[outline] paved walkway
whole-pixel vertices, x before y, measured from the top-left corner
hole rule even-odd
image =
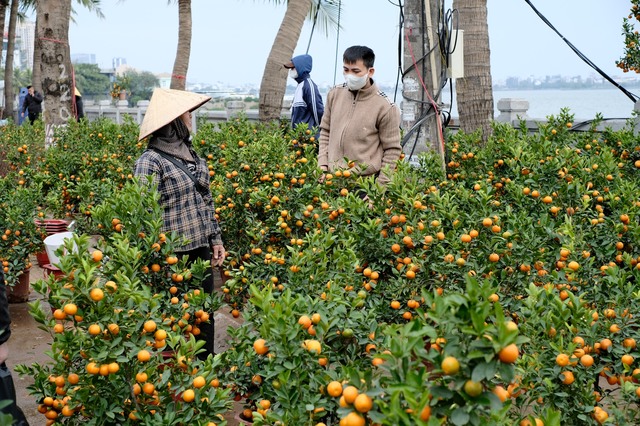
[[[27,303],[10,304],[10,313],[12,321],[12,334],[9,340],[9,357],[6,363],[12,371],[17,395],[18,404],[23,410],[31,426],[45,425],[46,421],[43,415],[37,412],[37,404],[35,400],[29,393],[27,387],[35,382],[29,377],[22,377],[15,372],[13,367],[18,364],[48,363],[50,359],[45,353],[50,349],[51,339],[50,334],[38,328],[39,324],[30,316]],[[223,308],[214,315],[216,326],[215,349],[218,353],[227,349],[227,330],[229,326],[237,326],[242,322],[232,317],[228,309]],[[30,283],[44,278],[44,270],[38,267],[33,258],[34,267],[30,271]],[[234,426],[238,424],[234,419],[235,414],[241,410],[241,406],[236,406],[234,411],[229,415],[228,426]],[[30,302],[42,297],[32,291],[29,300]],[[221,280],[215,279],[215,288],[220,290]]]

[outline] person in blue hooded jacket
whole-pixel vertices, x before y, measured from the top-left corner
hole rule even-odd
[[[317,86],[310,77],[310,73],[312,69],[312,57],[307,54],[292,57],[290,62],[283,64],[289,71],[289,76],[295,80],[298,84],[294,96],[291,109],[291,125],[294,129],[299,123],[307,123],[309,129],[315,128],[318,129],[321,122],[324,111],[323,101]],[[316,133],[316,141],[319,135]]]

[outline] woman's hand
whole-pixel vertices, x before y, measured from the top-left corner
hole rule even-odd
[[[8,345],[6,341],[5,343],[1,344],[0,347],[0,364],[4,363],[7,360],[9,352]]]
[[[212,248],[212,266],[220,266],[223,264],[225,257],[225,250],[223,245],[219,244],[220,245],[214,245]]]

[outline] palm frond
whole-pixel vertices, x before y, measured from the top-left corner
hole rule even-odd
[[[88,9],[91,11],[95,11],[96,14],[99,18],[104,19],[104,15],[100,7],[101,5],[101,0],[75,0],[79,5]],[[38,0],[22,0],[20,4],[19,10],[21,15],[27,15],[31,12],[35,12]],[[72,5],[72,16],[76,14],[75,10]],[[4,2],[8,3],[8,1],[0,0],[0,2]]]
[[[101,0],[76,0],[76,3],[81,6],[86,8],[90,11],[95,12],[100,19],[104,19],[104,15],[100,7]],[[71,12],[73,16],[76,12],[72,5],[72,9]]]
[[[20,2],[19,9],[19,13],[25,15],[32,11],[35,12],[37,3],[37,0],[22,0],[24,1]],[[4,3],[8,8],[9,4],[9,1],[7,0],[2,0],[1,3]]]
[[[316,24],[321,31],[328,37],[332,33],[336,31],[342,30],[339,20],[339,18],[341,11],[341,0],[312,0],[312,7],[311,7],[308,19],[312,21],[316,18]]]

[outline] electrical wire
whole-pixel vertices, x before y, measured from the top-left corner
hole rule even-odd
[[[316,9],[313,20],[312,28],[311,29],[309,38],[307,48],[305,53],[308,54],[310,47],[315,27],[317,22],[318,14],[320,9],[320,5],[322,1],[323,0],[318,0],[318,5],[317,3]]]
[[[399,85],[406,74],[417,67],[417,62],[422,62],[430,52],[425,53],[418,61],[414,61],[405,71],[402,67],[403,65],[402,30],[404,27],[404,8],[401,0],[397,4],[387,0],[392,4],[399,7],[399,22],[398,51],[398,71],[396,79],[396,83],[394,93],[394,103],[397,102],[397,96]],[[420,104],[428,105],[427,109],[421,116],[417,118],[411,128],[407,130],[401,142],[401,146],[404,147],[411,136],[415,133],[414,145],[408,155],[409,159],[414,153],[421,133],[422,125],[426,120],[434,115],[431,111],[431,103],[422,99],[414,99],[407,96],[403,92],[402,99]],[[422,32],[424,45],[424,31],[423,34]],[[436,97],[439,97],[439,91],[438,93]]]
[[[389,0],[388,1],[392,4],[399,7],[399,23],[398,27],[400,30],[398,38],[398,69],[396,77],[396,82],[393,99],[395,104],[396,103],[399,84],[401,80],[402,72],[402,36],[401,30],[404,25],[404,17],[402,1],[398,0],[398,4],[393,3]]]
[[[341,4],[342,0],[339,0],[338,5],[338,15],[336,44],[335,53],[334,70],[333,83],[334,87],[336,83],[336,78],[338,63],[338,57],[339,39],[340,33],[341,11],[342,9]]]
[[[417,103],[427,107],[406,132],[401,142],[403,150],[411,138],[415,135],[414,143],[409,153],[409,158],[413,155],[417,147],[421,128],[428,119],[437,115],[438,132],[444,151],[444,140],[442,128],[450,124],[452,103],[447,111],[439,108],[434,99],[439,99],[442,91],[451,80],[446,76],[450,54],[457,45],[457,37],[452,40],[453,26],[457,26],[457,10],[444,12],[444,3],[440,3],[438,7],[437,26],[437,40],[431,48],[418,58],[413,57],[412,62],[406,69],[402,70],[402,32],[399,36],[398,49],[398,75],[395,92],[397,94],[400,80],[415,69],[421,82],[423,99],[413,99],[403,93],[402,96],[404,100]],[[430,95],[421,77],[426,71],[421,74],[418,70],[419,63],[425,68],[426,58],[435,53],[438,47],[443,66],[438,77],[438,82],[434,88],[434,97]],[[404,26],[404,11],[401,1],[398,5],[400,10],[399,18],[401,30]],[[425,15],[424,4],[422,4],[422,20],[424,21]],[[408,48],[413,56],[412,47],[407,37]],[[453,87],[450,83],[451,100],[453,100]],[[424,46],[425,32],[422,32]],[[425,93],[429,99],[424,99]]]
[[[571,131],[584,132],[584,130],[580,130],[580,128],[588,125],[596,121],[602,121],[600,122],[609,121],[624,121],[629,119],[628,117],[626,118],[607,118],[593,119],[582,121],[578,123],[574,123],[570,130]]]
[[[640,97],[630,92],[614,80],[598,67],[558,31],[542,13],[537,10],[530,0],[523,0],[529,5],[542,21],[554,31],[574,52],[581,59],[608,81],[623,92],[628,97],[633,101],[637,101]]]
[[[405,100],[427,106],[426,110],[416,119],[412,127],[408,129],[403,138],[401,144],[404,148],[410,139],[415,135],[414,143],[409,155],[410,158],[415,151],[423,124],[434,115],[439,114],[442,122],[438,121],[440,131],[450,123],[453,100],[453,86],[450,78],[446,77],[446,71],[450,65],[449,61],[450,55],[456,48],[458,43],[457,34],[458,22],[458,11],[449,9],[444,13],[444,4],[438,8],[438,42],[418,58],[413,57],[412,48],[406,33],[407,43],[412,56],[412,64],[403,70],[402,30],[405,22],[404,7],[401,0],[397,3],[387,0],[392,4],[399,6],[399,27],[401,31],[398,38],[398,71],[394,95],[394,103],[396,101],[399,85],[402,80],[407,74],[415,69],[424,91],[422,95],[427,94],[429,100],[411,98],[403,93],[401,97]],[[433,98],[429,94],[418,70],[419,63],[424,66],[426,58],[435,53],[436,46],[440,48],[443,66],[439,77],[440,81],[440,87],[436,89]],[[627,90],[608,76],[583,54],[571,43],[533,6],[529,0],[525,0],[540,18],[569,45],[572,50],[584,61],[608,81],[618,88],[634,102],[640,98]],[[451,103],[447,111],[438,108],[433,99],[440,99],[441,91],[449,84]],[[591,120],[574,125],[575,131],[579,127],[589,123]],[[422,19],[424,19],[424,2]],[[443,147],[444,149],[444,139],[442,138]]]
[[[434,115],[438,116],[438,107],[436,103],[431,96],[425,83],[424,82],[420,73],[417,73],[424,92],[428,98],[434,111]],[[445,148],[444,143],[444,139],[442,127],[440,120],[436,118],[436,122],[438,129],[438,134],[442,147],[443,153]],[[410,30],[405,31],[406,38],[413,64],[417,68],[416,61],[413,52],[412,45],[409,38],[409,34]],[[415,144],[414,147],[415,150]]]

